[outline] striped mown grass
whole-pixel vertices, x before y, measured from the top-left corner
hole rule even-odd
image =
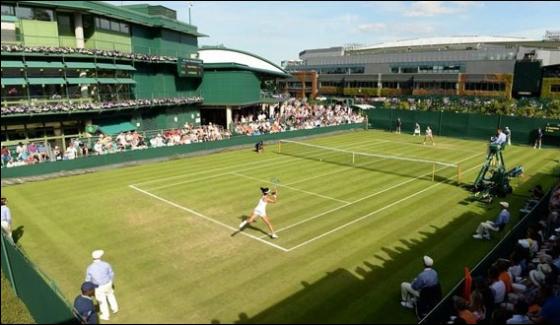
[[[112,320],[116,322],[223,322],[329,322],[413,322],[414,315],[399,305],[399,283],[412,279],[422,268],[421,257],[427,254],[434,258],[444,289],[448,290],[461,278],[464,266],[474,266],[498,240],[499,235],[489,241],[474,241],[471,236],[478,223],[495,217],[499,210],[497,203],[490,206],[466,201],[471,193],[451,179],[454,172],[445,174],[434,182],[424,175],[432,169],[417,163],[390,160],[374,162],[367,169],[274,153],[273,146],[266,146],[262,155],[248,149],[231,151],[7,187],[2,190],[9,199],[16,226],[24,225],[25,232],[20,242],[35,263],[54,280],[69,301],[77,294],[93,249],[105,249],[105,260],[112,264],[116,273],[116,294],[122,309]],[[463,184],[471,184],[487,152],[485,142],[436,137],[437,146],[422,146],[422,139],[376,131],[356,131],[304,140],[308,143],[348,150],[461,164]],[[522,146],[512,146],[503,153],[509,168],[522,163],[526,171],[525,177],[513,180],[514,194],[506,199],[512,203],[513,221],[519,220],[518,210],[534,184],[551,185],[558,158],[558,149],[535,150]],[[271,241],[262,221],[234,237],[229,236],[244,217],[251,213],[259,198],[259,186],[270,186],[273,178],[280,179],[279,202],[267,208],[280,237]],[[386,172],[382,165],[391,167],[393,172]]]

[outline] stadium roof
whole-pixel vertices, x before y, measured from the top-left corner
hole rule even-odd
[[[117,6],[100,1],[18,1],[6,1],[3,3],[15,3],[19,5],[24,5],[46,7],[61,9],[77,10],[105,17],[109,17],[151,27],[163,28],[196,36],[197,37],[204,37],[208,35],[199,33],[196,26],[161,15],[151,15],[140,12],[124,6]]]
[[[257,55],[248,52],[222,47],[203,47],[198,50],[200,60],[203,60],[204,64],[223,64],[228,63],[243,66],[263,72],[278,75],[287,76],[289,73],[277,65]]]
[[[543,41],[538,39],[531,39],[519,37],[509,37],[487,36],[456,36],[452,37],[438,37],[404,40],[382,43],[356,48],[354,49],[358,50],[405,47],[411,47],[432,46],[450,44],[462,44],[485,43],[504,43],[527,42]]]

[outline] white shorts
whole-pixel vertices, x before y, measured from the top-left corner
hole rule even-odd
[[[254,214],[258,217],[266,217],[266,211],[258,209],[254,209]]]

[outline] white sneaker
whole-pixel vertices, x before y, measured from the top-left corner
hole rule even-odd
[[[271,235],[272,240],[273,239],[277,239],[279,237],[274,233],[272,234]]]
[[[109,321],[110,320],[109,317],[106,317],[100,316],[99,319],[105,321]]]
[[[487,234],[483,236],[484,239],[489,240],[491,239],[490,235],[488,234]]]
[[[472,237],[475,239],[482,239],[482,236],[478,234],[474,234]]]
[[[401,301],[401,306],[403,306],[405,308],[413,309],[414,307],[414,305],[413,304],[409,302]]]

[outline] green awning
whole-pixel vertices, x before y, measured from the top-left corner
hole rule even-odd
[[[117,68],[115,64],[100,63],[96,63],[97,68],[99,69],[116,70]]]
[[[7,85],[26,85],[27,83],[25,79],[23,78],[1,78],[1,82],[2,86]]]
[[[101,84],[118,84],[118,80],[114,78],[97,78],[98,82]]]
[[[1,68],[24,68],[24,65],[22,61],[1,61]]]
[[[30,85],[43,85],[56,84],[61,85],[66,83],[65,79],[61,78],[28,78],[28,81]]]
[[[116,69],[121,70],[131,71],[135,71],[136,69],[131,65],[120,64],[116,64]]]
[[[85,69],[94,69],[96,68],[95,63],[91,62],[67,62],[65,63],[68,68]]]
[[[123,123],[102,126],[104,125],[98,126],[101,131],[101,132],[107,135],[113,135],[118,134],[121,132],[136,130],[136,128],[132,123],[128,122],[121,122]]]
[[[1,21],[4,22],[17,22],[17,18],[16,16],[2,15],[1,16]]]
[[[68,83],[71,84],[93,84],[97,83],[97,80],[94,78],[67,78]]]
[[[36,61],[27,61],[26,63],[27,67],[32,68],[59,68],[63,69],[64,68],[64,64],[61,62],[54,62]]]
[[[124,78],[117,78],[118,84],[133,84],[137,83],[132,79]]]

